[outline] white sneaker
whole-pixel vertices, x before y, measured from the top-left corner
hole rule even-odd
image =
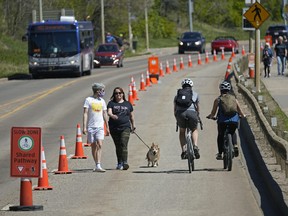
[[[106,172],[106,170],[101,167],[97,167],[93,169],[93,172]]]
[[[119,170],[123,170],[123,167],[122,163],[118,163],[120,164],[117,164],[116,169]]]

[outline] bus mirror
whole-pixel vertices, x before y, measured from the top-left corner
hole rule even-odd
[[[22,36],[22,42],[27,42],[28,40],[28,35],[26,34]]]

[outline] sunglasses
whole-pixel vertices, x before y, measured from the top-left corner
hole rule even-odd
[[[114,92],[114,95],[118,95],[123,94],[123,92]]]

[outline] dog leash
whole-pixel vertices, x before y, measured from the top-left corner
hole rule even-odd
[[[135,131],[132,132],[145,144],[148,149],[150,149],[150,148],[140,137]]]

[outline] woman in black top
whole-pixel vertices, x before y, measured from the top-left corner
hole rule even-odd
[[[130,136],[131,131],[135,130],[133,107],[130,102],[126,100],[124,91],[121,87],[117,87],[113,90],[113,94],[110,99],[107,106],[107,110],[109,118],[109,129],[116,148],[117,164],[116,169],[122,170],[127,170],[129,167],[127,159],[128,159],[128,143]]]

